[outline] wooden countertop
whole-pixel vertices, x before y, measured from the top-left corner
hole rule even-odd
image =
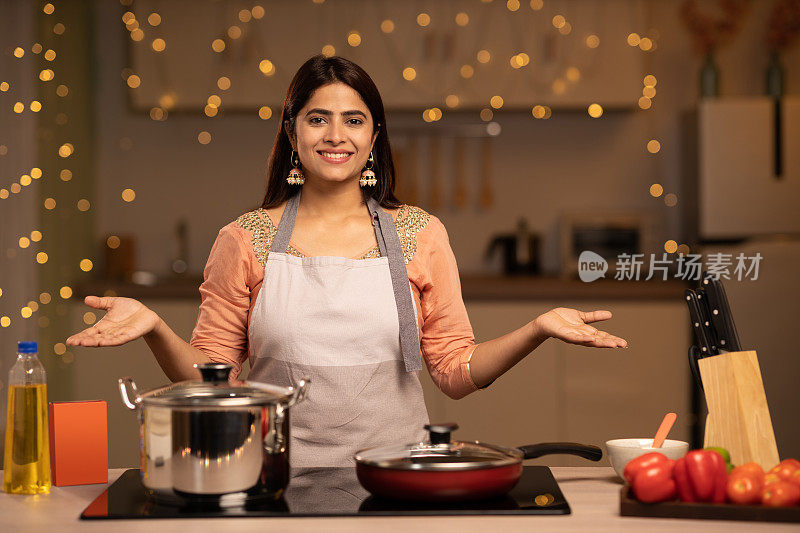
[[[337,532],[380,531],[384,533],[431,530],[441,533],[455,533],[496,531],[513,532],[547,531],[632,532],[646,531],[650,533],[698,531],[743,532],[797,532],[797,524],[619,517],[619,494],[621,485],[610,467],[553,467],[552,471],[572,509],[572,514],[565,516],[483,516],[461,517],[361,517],[339,518],[267,518],[177,519],[104,520],[82,521],[78,518],[83,509],[105,489],[105,485],[54,488],[49,496],[23,496],[0,493],[0,524],[2,531],[39,532],[86,532],[90,531],[124,533],[137,531],[185,533],[189,531],[202,531],[212,528],[215,533],[241,533],[277,530],[284,532]],[[112,483],[125,470],[116,469],[109,471],[109,479]]]
[[[679,302],[683,301],[683,291],[690,285],[680,280],[654,281],[618,281],[611,279],[603,279],[588,283],[575,279],[564,279],[553,277],[519,276],[462,275],[461,279],[463,300],[489,300],[512,301],[541,300],[561,301],[578,300],[610,300],[641,301],[663,300]],[[75,298],[82,298],[89,294],[98,295],[125,296],[138,299],[179,299],[200,300],[199,288],[203,278],[190,276],[161,280],[155,285],[149,286],[105,280],[95,280],[79,285],[75,291]]]

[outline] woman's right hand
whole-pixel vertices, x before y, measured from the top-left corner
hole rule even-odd
[[[84,301],[88,306],[106,311],[105,315],[94,325],[68,338],[66,344],[72,346],[118,346],[139,338],[153,331],[160,320],[159,316],[154,312],[135,299],[120,297],[107,297],[87,296]]]

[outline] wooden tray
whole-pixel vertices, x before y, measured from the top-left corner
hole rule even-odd
[[[620,500],[620,516],[700,519],[778,522],[800,522],[800,506],[777,508],[761,506],[751,506],[728,504],[665,502],[653,504],[642,503],[633,498],[630,492],[630,488],[627,484],[621,491]]]

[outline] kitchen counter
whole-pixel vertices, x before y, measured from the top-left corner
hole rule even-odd
[[[217,533],[231,532],[240,533],[265,531],[267,521],[279,521],[274,527],[284,532],[319,532],[323,527],[326,532],[375,531],[387,533],[435,529],[437,533],[479,531],[530,532],[533,528],[549,531],[634,532],[723,531],[727,533],[739,531],[797,531],[797,524],[619,517],[619,494],[621,486],[610,467],[552,467],[553,473],[572,509],[572,514],[565,516],[491,516],[443,517],[270,518],[186,519],[101,520],[83,521],[78,518],[82,510],[105,489],[104,485],[68,487],[54,487],[50,495],[37,497],[0,494],[0,527],[3,531],[46,532],[94,531],[105,532],[113,529],[117,533],[140,531],[184,533],[212,528]],[[113,482],[124,470],[109,470],[109,480]]]
[[[565,279],[557,277],[477,275],[466,274],[461,276],[462,293],[464,300],[490,300],[513,301],[536,300],[603,300],[650,301],[654,300],[683,301],[683,290],[691,285],[679,279],[640,281],[631,280],[619,281],[612,279],[602,279],[587,283],[574,279]],[[202,277],[188,276],[160,280],[154,285],[142,285],[106,280],[91,280],[76,287],[75,297],[81,299],[87,295],[123,296],[138,299],[191,299],[199,301],[200,295],[198,288],[203,281]]]

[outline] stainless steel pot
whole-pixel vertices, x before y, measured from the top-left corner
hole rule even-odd
[[[123,403],[138,414],[140,429],[140,458],[142,482],[151,494],[169,499],[173,497],[252,495],[277,495],[285,489],[289,480],[289,408],[304,398],[308,389],[309,379],[303,380],[295,387],[283,387],[246,381],[243,385],[230,385],[227,378],[232,366],[221,364],[194,365],[201,371],[202,381],[183,381],[140,394],[132,378],[126,377],[118,380]]]

